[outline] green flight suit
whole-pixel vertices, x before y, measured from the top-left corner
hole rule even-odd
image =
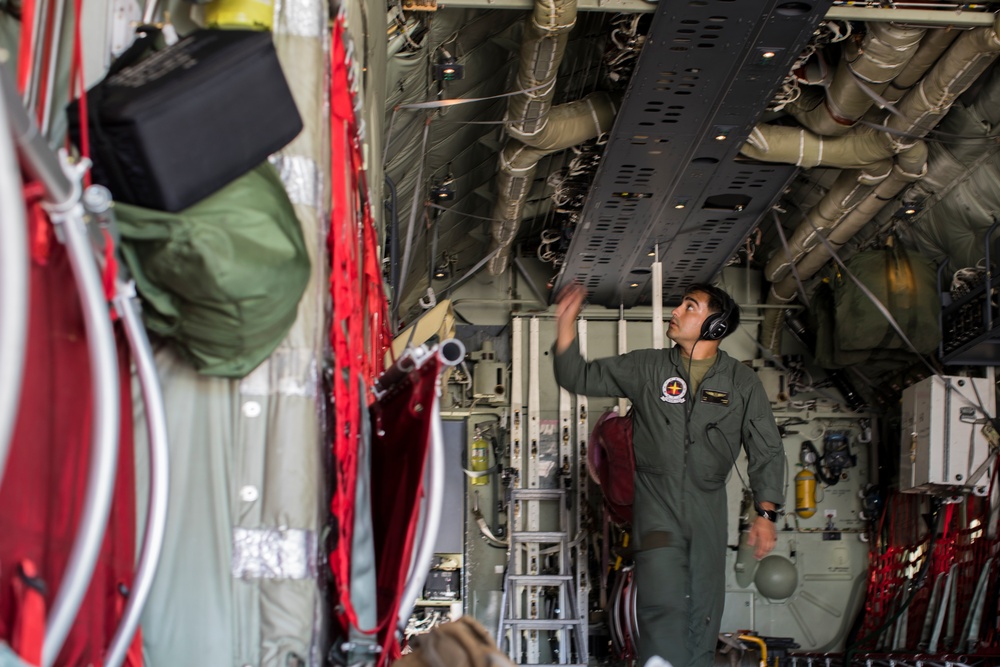
[[[766,394],[754,371],[720,350],[715,364],[708,370],[693,397],[689,389],[679,347],[661,350],[640,350],[613,357],[587,362],[581,357],[576,341],[563,353],[554,355],[556,381],[570,392],[589,396],[627,397],[633,404],[633,438],[636,467],[633,515],[640,664],[655,654],[670,661],[673,667],[711,667],[724,606],[727,515],[726,480],[743,444],[747,454],[749,483],[757,500],[783,505],[784,450]]]

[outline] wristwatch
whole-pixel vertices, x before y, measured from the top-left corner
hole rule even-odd
[[[772,522],[777,522],[778,518],[778,511],[765,509],[761,506],[757,506],[756,509],[758,516],[763,517],[768,519]]]

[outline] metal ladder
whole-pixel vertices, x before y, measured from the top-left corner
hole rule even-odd
[[[511,490],[511,503],[543,503],[558,504],[559,527],[556,531],[516,530],[511,533],[511,547],[505,584],[505,597],[501,614],[501,631],[505,626],[511,630],[510,656],[516,662],[526,656],[529,662],[520,664],[544,664],[532,661],[540,659],[539,632],[555,632],[557,640],[554,652],[558,661],[550,664],[569,664],[571,649],[570,635],[572,631],[577,653],[584,651],[585,643],[582,636],[585,630],[585,619],[579,618],[576,600],[576,577],[570,572],[569,542],[569,513],[563,489],[515,489]],[[539,589],[554,589],[558,591],[553,617],[546,617],[544,606],[545,600]],[[555,556],[555,572],[544,572],[543,562],[546,555]],[[519,552],[523,549],[527,558],[518,558]],[[514,514],[522,514],[518,506]]]
[[[585,500],[579,491],[580,483],[572,491],[562,488],[539,488],[541,478],[538,451],[541,434],[538,386],[539,368],[538,319],[530,318],[529,356],[529,382],[527,420],[522,420],[522,318],[515,318],[512,323],[511,434],[511,465],[514,470],[514,478],[509,492],[510,548],[502,598],[497,638],[499,643],[509,633],[508,654],[515,663],[532,665],[545,664],[569,665],[575,648],[579,667],[586,665],[588,654],[587,640],[586,595],[578,599],[577,590],[586,590],[586,560],[571,543],[571,536],[579,532],[579,515],[574,522],[569,509],[571,501],[579,508]],[[579,457],[573,455],[570,437],[572,422],[571,399],[567,392],[560,394],[559,451],[562,473],[568,477],[572,471],[580,480]],[[553,662],[541,664],[542,652],[540,635],[549,638]],[[551,518],[553,509],[557,518],[556,530],[541,530],[542,507],[547,518]],[[554,589],[558,592],[550,617],[545,616],[546,591]],[[529,447],[521,447],[526,422]],[[545,571],[545,561],[554,556],[554,566]],[[585,422],[585,406],[582,413]]]

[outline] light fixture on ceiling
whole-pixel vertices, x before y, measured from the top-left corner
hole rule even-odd
[[[433,78],[437,81],[452,81],[464,79],[464,65],[458,63],[456,59],[447,51],[442,49],[438,61],[434,66],[433,71]]]
[[[437,203],[452,202],[455,198],[456,194],[452,185],[454,180],[450,175],[439,183],[435,181],[432,185],[430,193],[432,202]]]
[[[687,208],[688,199],[686,198],[674,198],[673,209],[680,210]]]
[[[714,126],[712,130],[712,135],[716,141],[723,141],[727,139],[729,134],[736,127],[732,125],[726,125],[724,126]]]
[[[909,204],[904,202],[901,207],[897,210],[896,217],[905,218],[910,218],[915,216],[921,212],[923,207],[916,204]]]
[[[447,263],[434,267],[433,271],[433,275],[434,279],[439,280],[443,280],[448,279],[451,275],[450,267]]]
[[[637,288],[639,285],[639,283],[634,282],[630,284],[631,289],[632,288]]]
[[[761,65],[770,65],[780,53],[785,49],[778,47],[764,46],[766,47],[758,47],[757,52],[759,55]]]

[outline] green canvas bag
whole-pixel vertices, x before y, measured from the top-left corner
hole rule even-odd
[[[860,252],[847,262],[848,268],[886,307],[920,353],[929,353],[935,350],[940,340],[940,332],[937,325],[940,306],[936,268],[933,263],[912,251],[908,251],[897,243],[890,247]],[[851,280],[844,276],[835,282],[836,338],[840,349],[845,351],[886,350],[903,350],[908,352],[908,348],[883,315],[864,292]]]
[[[276,170],[267,161],[210,196],[175,214],[119,203],[115,205],[116,219],[121,236],[121,251],[143,300],[143,318],[149,330],[171,341],[202,374],[234,378],[243,377],[265,360],[284,338],[296,318],[298,304],[309,279],[310,265],[301,227]]]

